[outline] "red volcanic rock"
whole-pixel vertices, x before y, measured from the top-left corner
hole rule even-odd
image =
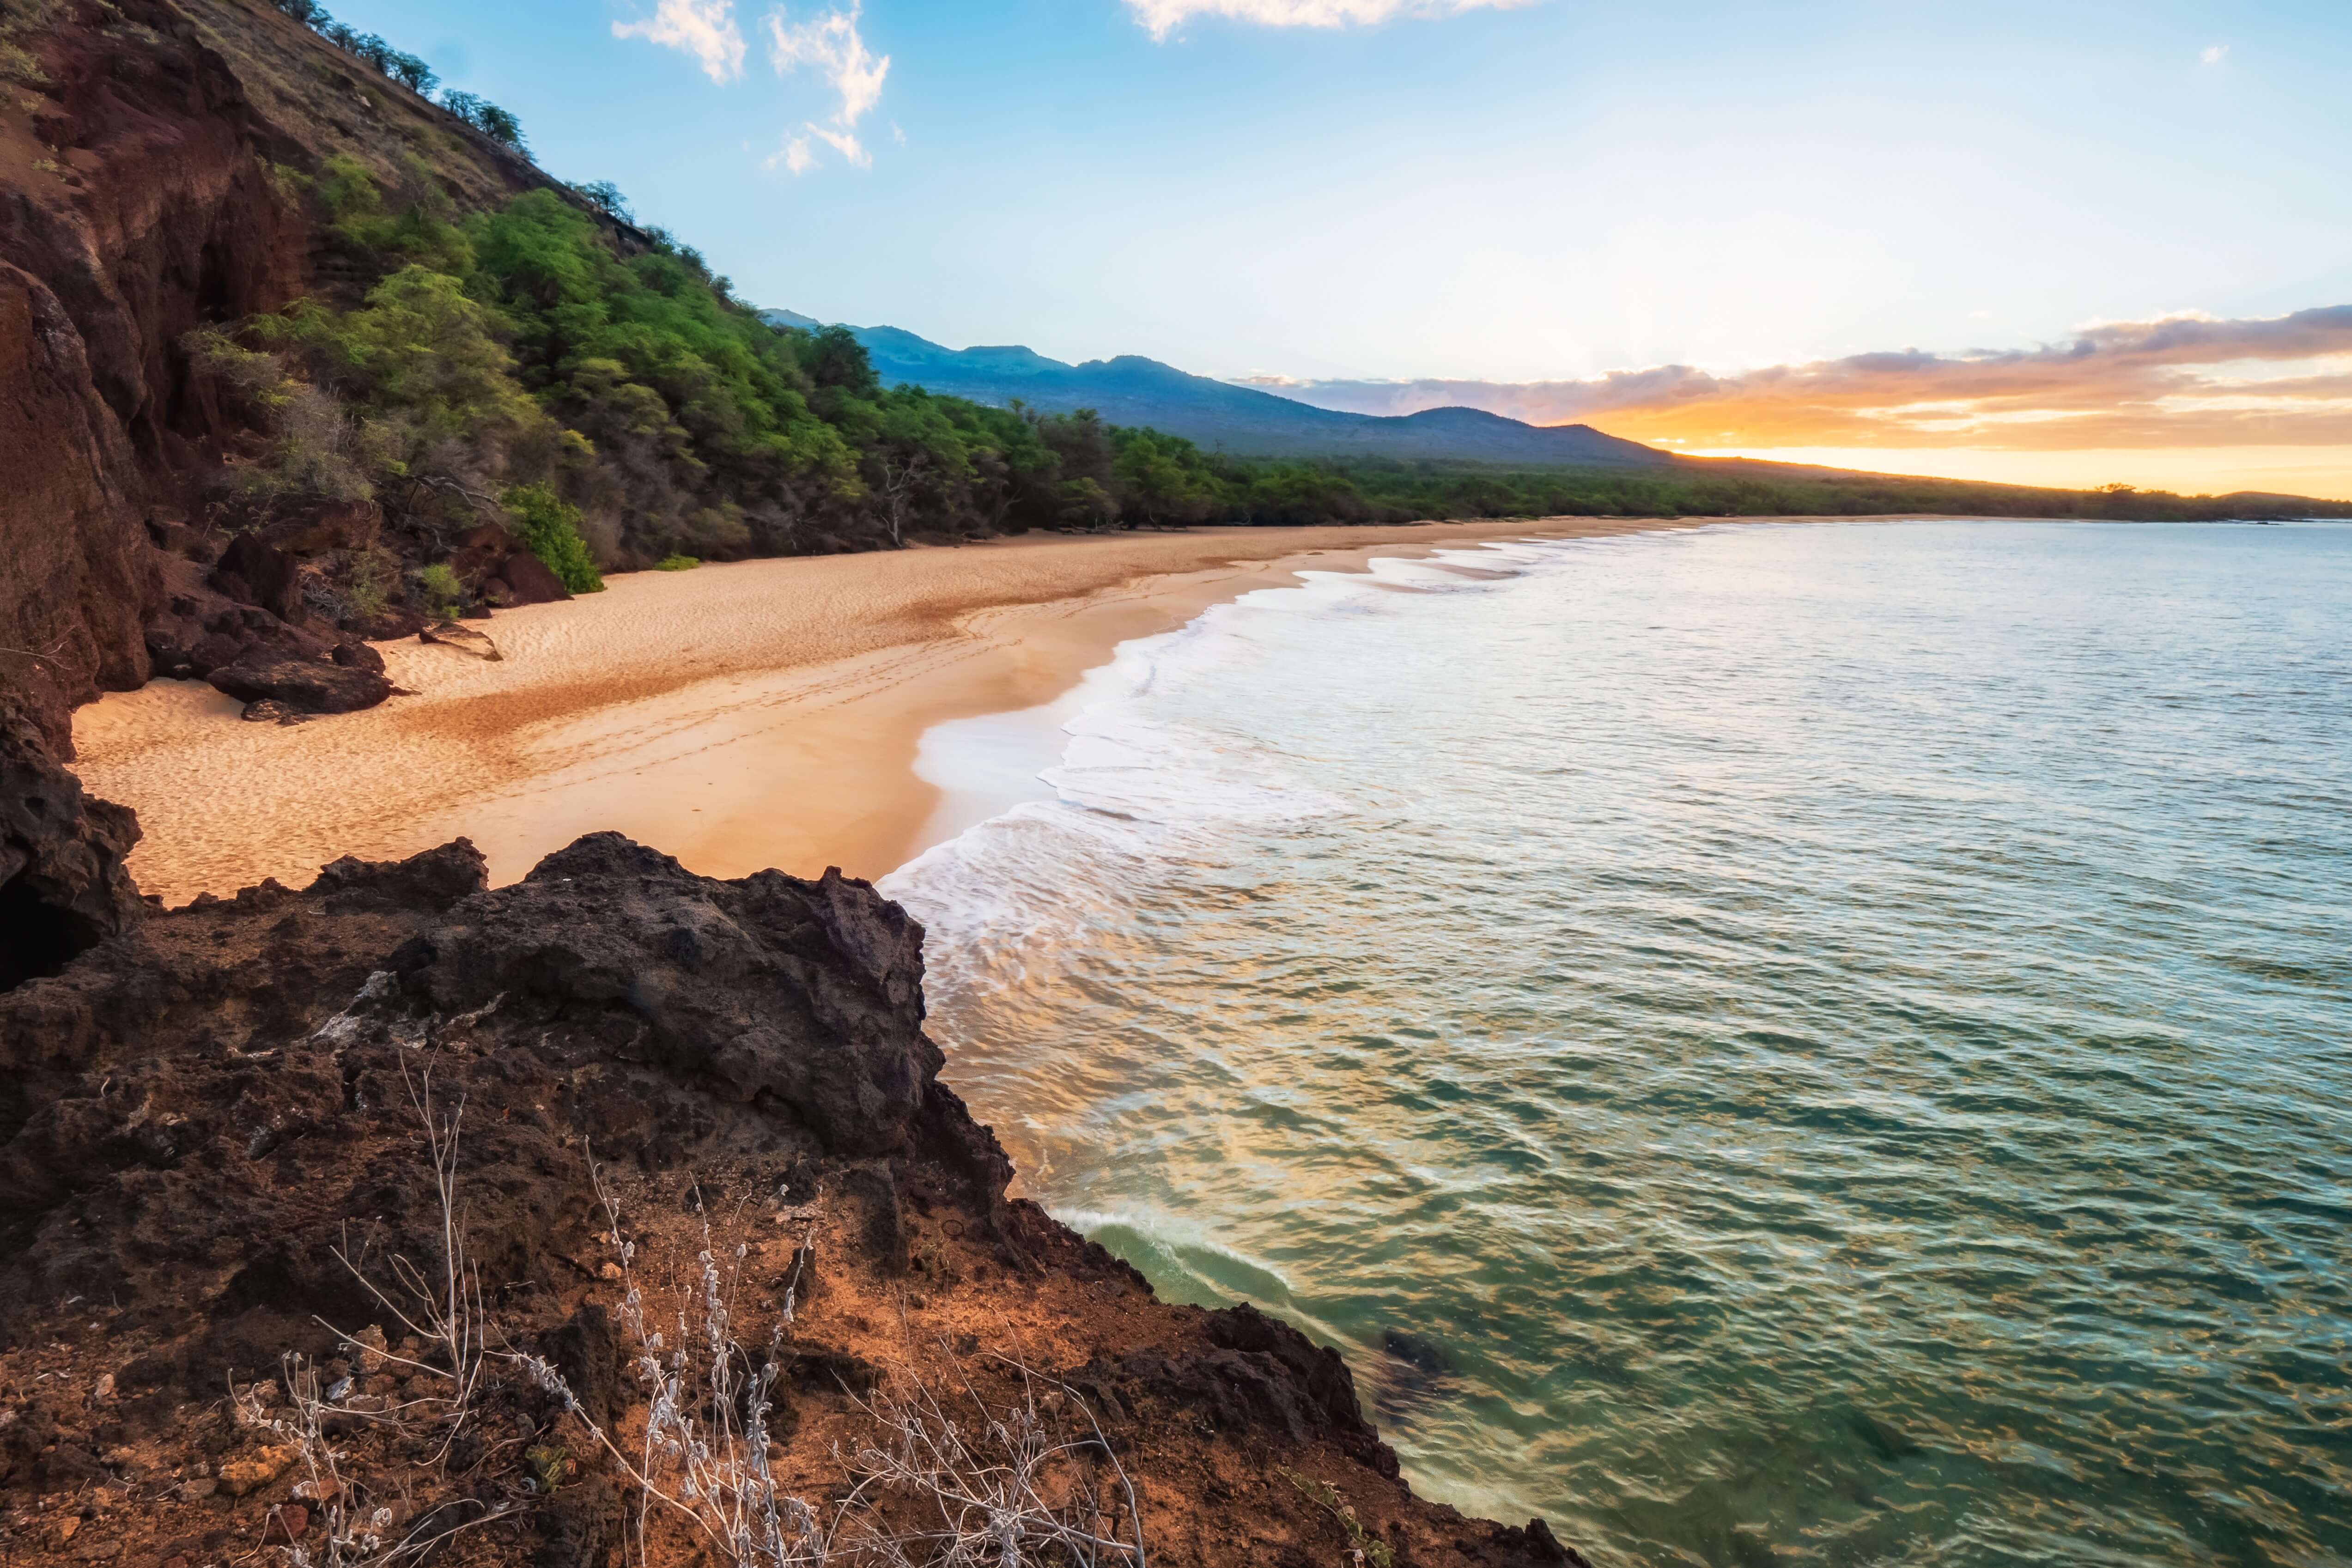
[[[379,505],[372,501],[314,501],[272,521],[266,531],[269,543],[289,554],[304,557],[320,555],[331,551],[363,549],[377,542],[383,530],[383,516]]]
[[[331,650],[331,658],[333,663],[345,668],[370,671],[383,674],[387,667],[382,654],[364,641],[347,641],[339,644]]]
[[[144,910],[123,863],[141,836],[135,817],[128,809],[89,797],[45,749],[37,727],[0,702],[0,992],[30,978],[55,973],[74,955],[135,923]]]
[[[0,208],[0,683],[14,691],[55,752],[70,756],[69,710],[106,688],[128,689],[145,679],[150,669],[141,629],[143,608],[159,591],[143,530],[126,484],[136,483],[131,453],[115,416],[99,394],[86,344],[58,295],[30,273],[8,263],[34,247],[8,243],[17,224]]]
[[[289,660],[255,665],[236,664],[213,672],[208,679],[215,688],[248,704],[270,700],[309,714],[350,712],[375,706],[392,695],[391,682],[378,671],[323,662]]]
[[[509,604],[523,605],[555,602],[572,598],[572,595],[556,574],[534,555],[525,552],[509,556],[499,568],[494,582],[502,582]]]
[[[307,616],[294,558],[250,534],[236,537],[222,556],[209,582],[215,590],[232,600],[263,608],[289,625],[299,625]]]
[[[416,636],[430,623],[427,616],[409,609],[390,609],[373,616],[350,617],[341,623],[340,629],[352,637],[369,642],[391,641]]]

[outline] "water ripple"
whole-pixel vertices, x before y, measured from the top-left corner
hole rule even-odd
[[[2352,529],[1954,524],[1738,530],[1480,552],[1381,574],[1395,594],[1333,575],[1231,606],[1123,656],[1124,689],[1078,719],[1055,790],[908,867],[888,885],[932,925],[935,1018],[959,1085],[1006,1138],[1034,1194],[1188,1300],[1255,1300],[1341,1344],[1416,1485],[1482,1513],[1548,1516],[1607,1564],[2352,1563]]]

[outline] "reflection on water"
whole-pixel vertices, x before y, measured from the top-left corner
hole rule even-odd
[[[1343,1346],[1416,1485],[1480,1513],[1549,1516],[1601,1563],[2332,1563],[2352,1560],[2352,529],[1984,524],[1756,528],[1459,553],[1479,574],[1392,563],[1377,586],[1338,577],[1254,598],[1126,652],[1049,775],[1055,790],[934,851],[886,884],[931,923],[934,1016],[958,1085],[1007,1140],[1034,1194],[1184,1300],[1254,1300]]]

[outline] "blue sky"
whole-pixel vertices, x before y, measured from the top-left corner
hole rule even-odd
[[[950,344],[1022,342],[1063,359],[1140,352],[1206,374],[1319,382],[1423,377],[1518,384],[1679,364],[1719,374],[1911,347],[1946,353],[2060,342],[2084,325],[2199,312],[2236,321],[2352,300],[2352,5],[1880,0],[1642,5],[1559,0],[1514,5],[1386,0],[875,0],[772,5],[755,0],[343,0],[337,16],[425,56],[446,79],[513,109],[551,173],[619,184],[641,215],[702,248],[746,297],[831,319],[899,325]],[[741,37],[740,69],[659,40],[662,8]],[[1313,10],[1404,13],[1368,24],[1290,26],[1250,18]],[[865,52],[846,105],[839,67],[852,37]]]

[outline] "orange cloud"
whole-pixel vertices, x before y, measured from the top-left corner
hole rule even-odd
[[[1447,380],[1289,382],[1278,377],[1247,377],[1247,384],[1321,406],[1386,415],[1459,404],[1543,425],[1593,422],[1618,435],[1688,450],[1940,448],[2042,453],[2193,447],[2352,447],[2352,306],[2334,306],[2272,319],[2230,321],[2191,316],[2090,326],[2067,342],[2023,351],[1937,354],[1906,350],[1718,375],[1681,364],[1610,374],[1588,380],[1517,384]]]

